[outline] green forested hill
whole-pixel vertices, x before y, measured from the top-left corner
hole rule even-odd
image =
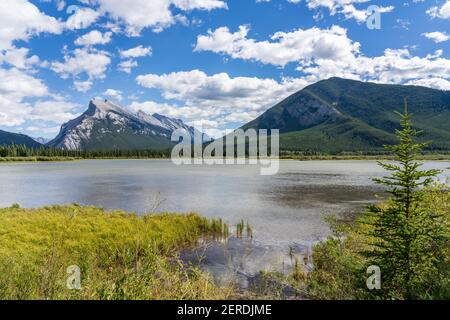
[[[0,130],[0,145],[24,145],[28,147],[31,147],[36,148],[42,146],[42,145],[31,138],[25,135],[21,134],[12,133]]]
[[[405,97],[408,102],[410,112],[414,114],[413,120],[416,128],[424,131],[419,139],[433,141],[428,149],[439,151],[450,151],[450,92],[415,86],[389,85],[362,82],[337,78],[330,78],[307,87],[284,100],[253,121],[244,126],[244,128],[269,129],[281,129],[281,149],[302,151],[309,150],[323,152],[358,151],[372,151],[381,150],[385,144],[392,144],[395,140],[394,132],[400,124],[394,111],[403,111]]]

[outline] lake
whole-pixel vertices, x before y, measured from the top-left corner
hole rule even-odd
[[[87,160],[76,162],[22,163],[0,163],[0,206],[9,206],[16,202],[24,207],[39,207],[47,205],[76,203],[103,207],[110,210],[119,209],[141,213],[152,211],[177,212],[195,212],[208,217],[220,217],[234,225],[242,219],[250,223],[254,231],[253,241],[230,241],[226,246],[226,250],[217,245],[205,249],[204,265],[215,275],[224,275],[224,269],[237,271],[247,277],[263,269],[280,269],[290,264],[286,254],[290,248],[301,255],[309,251],[311,244],[325,238],[330,232],[323,218],[329,214],[341,215],[358,210],[382,197],[382,190],[369,179],[383,175],[383,170],[373,161],[281,161],[279,174],[272,176],[260,176],[258,166],[235,165],[231,166],[175,166],[168,160]],[[450,167],[449,162],[427,162],[424,167],[444,169]],[[443,181],[450,179],[450,171],[446,170],[439,178]],[[192,255],[186,254],[186,260],[193,259]]]

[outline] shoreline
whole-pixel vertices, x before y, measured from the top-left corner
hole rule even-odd
[[[25,163],[48,162],[72,162],[88,160],[171,160],[170,157],[159,158],[133,157],[109,157],[87,158],[65,157],[0,157],[0,163]],[[390,156],[369,156],[331,155],[318,155],[316,156],[282,156],[278,159],[281,161],[352,161],[387,161],[394,160],[394,157]],[[450,161],[450,154],[438,154],[434,155],[424,155],[417,158],[418,161]]]

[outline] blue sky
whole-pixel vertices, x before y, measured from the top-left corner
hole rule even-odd
[[[234,128],[254,118],[285,97],[316,81],[334,76],[384,83],[414,84],[450,90],[450,0],[406,0],[402,1],[350,0],[86,0],[73,1],[51,0],[1,0],[0,8],[0,129],[51,138],[56,135],[61,124],[83,112],[92,98],[101,97],[113,100],[127,108],[180,118],[216,136],[224,129]],[[381,29],[367,28],[367,8],[375,4],[381,13]]]

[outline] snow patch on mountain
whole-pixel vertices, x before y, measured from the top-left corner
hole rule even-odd
[[[33,140],[39,143],[44,145],[48,143],[51,139],[46,138],[42,137],[31,137]]]

